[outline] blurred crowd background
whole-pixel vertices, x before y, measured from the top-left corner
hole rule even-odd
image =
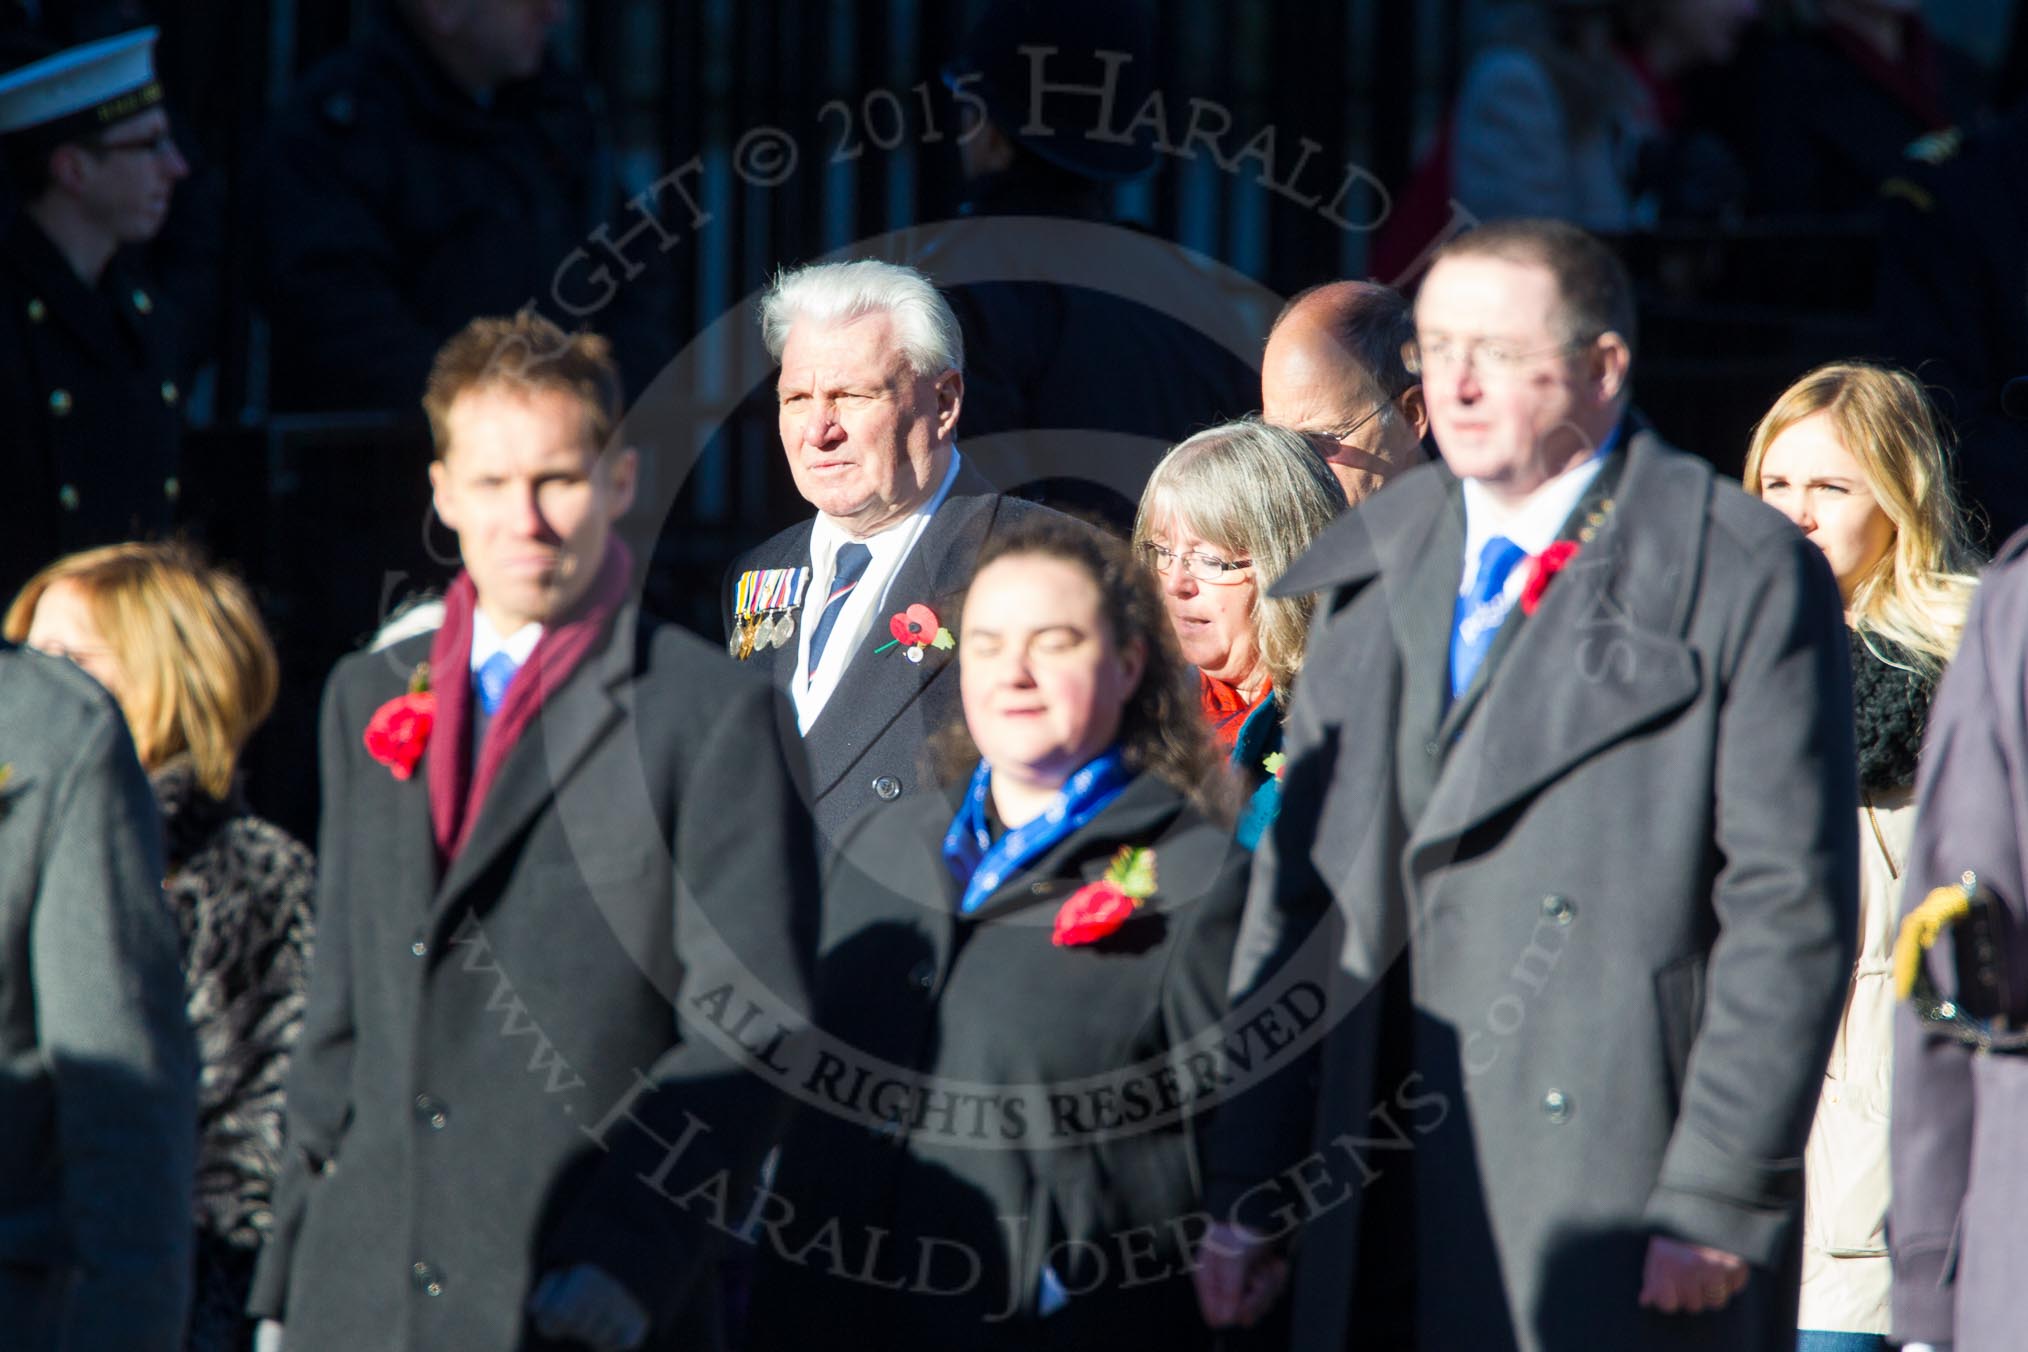
[[[784,266],[964,215],[1020,214],[1124,224],[1187,251],[1183,280],[1230,321],[1203,352],[1145,325],[1055,374],[1024,372],[1019,353],[1119,322],[1042,332],[1035,297],[959,290],[972,364],[962,436],[1056,428],[1147,438],[1151,452],[1259,403],[1252,362],[1281,299],[1330,278],[1368,277],[1410,288],[1424,246],[1468,219],[1561,214],[1611,239],[1635,273],[1641,297],[1640,409],[1670,440],[1736,474],[1754,421],[1797,374],[1826,359],[1867,356],[1906,364],[1928,382],[1964,444],[1960,469],[1991,545],[2028,516],[2000,391],[2028,366],[2028,123],[2011,114],[2028,79],[2028,24],[2012,0],[1380,0],[1174,3],[1139,28],[1100,5],[1042,6],[1023,31],[1060,33],[1066,83],[1105,74],[1079,48],[1136,52],[1119,74],[1114,126],[1142,113],[1134,146],[1025,139],[1014,111],[1030,69],[978,30],[984,0],[742,4],[729,0],[506,0],[485,10],[536,35],[541,71],[482,100],[449,96],[445,66],[514,58],[485,48],[484,24],[420,42],[416,15],[458,16],[451,0],[8,0],[0,26],[20,57],[151,23],[184,178],[144,262],[175,313],[183,440],[179,527],[252,583],[283,657],[282,713],[253,749],[250,793],[278,819],[306,834],[313,819],[308,714],[330,662],[454,568],[452,541],[428,515],[419,379],[427,353],[471,316],[537,301],[557,319],[611,283],[591,321],[615,339],[633,396],[682,352],[689,410],[735,410],[671,432],[693,441],[641,531],[659,537],[645,583],[655,608],[710,635],[724,562],[804,512],[781,457],[765,369],[714,348],[710,330]],[[1095,98],[1053,93],[1048,120],[1088,126]],[[999,138],[958,139],[982,101]]]

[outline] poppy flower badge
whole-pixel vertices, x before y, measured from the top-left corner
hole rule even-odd
[[[1061,948],[1093,944],[1120,929],[1146,898],[1154,894],[1157,881],[1155,852],[1149,847],[1123,846],[1111,861],[1103,877],[1078,889],[1065,901],[1055,918],[1050,942]]]
[[[1280,782],[1284,777],[1286,766],[1286,757],[1283,752],[1278,751],[1267,754],[1263,759],[1262,764],[1263,768],[1275,781]]]
[[[1578,541],[1565,540],[1552,543],[1541,554],[1531,557],[1529,571],[1518,604],[1523,616],[1532,616],[1540,604],[1550,582],[1556,574],[1564,569],[1580,552],[1581,546]]]
[[[406,781],[411,777],[422,756],[434,724],[436,697],[430,689],[428,662],[418,664],[409,681],[407,693],[383,704],[372,715],[363,737],[365,748],[373,760],[387,767],[395,780]]]
[[[954,637],[928,605],[916,603],[890,617],[889,625],[891,641],[875,650],[876,656],[898,646],[903,647],[907,659],[913,663],[920,663],[927,648],[947,650],[954,646]]]

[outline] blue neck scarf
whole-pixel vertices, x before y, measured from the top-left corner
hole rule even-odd
[[[1007,878],[1088,823],[1125,790],[1135,776],[1126,763],[1122,749],[1114,745],[1067,778],[1054,801],[1044,812],[993,842],[988,826],[987,801],[991,777],[990,766],[982,760],[972,775],[965,799],[944,838],[942,851],[954,877],[966,885],[959,907],[961,915],[973,913]]]

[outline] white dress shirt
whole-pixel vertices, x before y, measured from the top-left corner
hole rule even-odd
[[[830,593],[838,548],[852,538],[842,525],[821,513],[815,519],[810,540],[810,575],[797,625],[798,659],[790,690],[797,710],[799,730],[806,735],[823,710],[852,658],[878,619],[888,615],[888,592],[896,574],[949,494],[959,472],[960,456],[954,446],[947,471],[939,487],[917,510],[883,530],[860,541],[870,549],[872,558],[854,590],[848,595],[830,633],[816,672],[808,675],[810,639]],[[895,597],[896,606],[929,601],[927,596]],[[952,627],[955,616],[939,615],[943,627]]]
[[[504,639],[483,612],[475,606],[469,668],[473,680],[485,662],[497,653],[505,651],[515,663],[517,670],[529,660],[543,633],[543,626],[538,622],[529,622]]]

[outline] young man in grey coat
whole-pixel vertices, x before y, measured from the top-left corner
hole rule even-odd
[[[1301,1349],[1789,1349],[1795,1344],[1803,1149],[1850,965],[1858,875],[1849,675],[1839,593],[1822,555],[1779,516],[1663,444],[1628,414],[1634,319],[1626,272],[1601,244],[1566,224],[1515,221],[1460,236],[1435,261],[1416,302],[1416,355],[1443,463],[1410,470],[1323,536],[1278,588],[1323,593],[1289,724],[1284,808],[1257,864],[1233,985],[1241,994],[1307,976],[1329,992],[1314,1119],[1295,1075],[1230,1103],[1210,1191],[1228,1227],[1200,1286],[1213,1321],[1244,1321],[1271,1295],[1275,1260],[1245,1239],[1304,1229],[1294,1300]]]
[[[180,1352],[189,1302],[196,1119],[196,1067],[173,917],[162,899],[162,844],[154,800],[119,710],[94,680],[68,661],[0,643],[0,1343],[17,1352]]]
[[[342,660],[330,679],[323,715],[317,942],[304,1027],[286,1093],[287,1154],[249,1307],[290,1352],[586,1347],[601,1352],[715,1347],[718,1255],[788,1106],[764,1064],[787,1020],[803,1009],[815,920],[813,834],[797,781],[801,759],[767,683],[629,600],[631,563],[612,526],[632,500],[636,459],[619,437],[619,377],[604,340],[526,314],[474,321],[440,351],[425,399],[439,453],[430,470],[437,512],[457,534],[462,563],[437,630]]]

